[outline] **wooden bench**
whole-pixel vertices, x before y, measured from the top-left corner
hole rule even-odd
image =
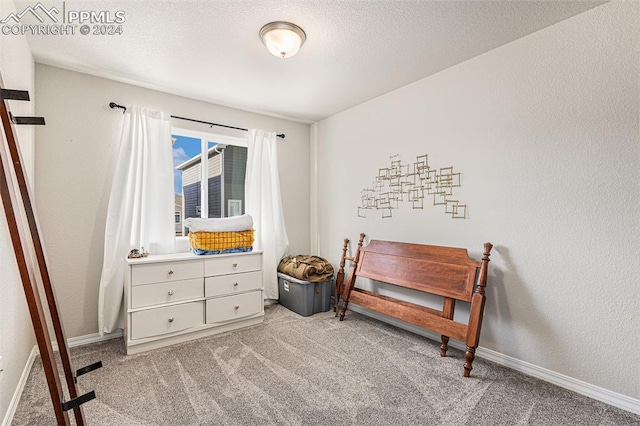
[[[343,303],[339,321],[343,321],[348,303],[354,303],[360,306],[435,332],[441,334],[441,356],[446,356],[449,338],[453,338],[466,344],[464,376],[469,377],[479,340],[483,316],[488,263],[492,244],[485,242],[482,262],[469,259],[467,249],[373,240],[365,247],[359,247],[351,260],[352,264],[343,293]],[[443,306],[441,311],[382,295],[354,287],[358,276],[444,297]],[[463,324],[453,320],[456,300],[471,303],[468,324]]]

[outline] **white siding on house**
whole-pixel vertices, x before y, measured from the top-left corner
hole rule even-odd
[[[182,176],[183,182],[182,186],[185,187],[189,185],[200,181],[200,163],[199,161],[189,166],[189,167],[184,170]],[[221,155],[216,155],[209,158],[208,165],[208,178],[214,177],[220,175],[222,171],[221,162]]]
[[[195,163],[195,164],[182,171],[182,186],[185,187],[196,182],[200,181],[200,163]]]
[[[214,156],[209,158],[208,163],[208,178],[211,178],[220,175],[222,172],[222,168],[221,163],[222,155],[216,155]]]

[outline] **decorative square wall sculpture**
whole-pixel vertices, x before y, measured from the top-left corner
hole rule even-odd
[[[392,211],[398,208],[401,203],[409,203],[413,209],[423,209],[425,204],[425,198],[435,206],[444,206],[444,213],[450,215],[454,219],[466,219],[467,205],[454,198],[454,188],[461,187],[461,174],[454,171],[453,166],[436,169],[429,166],[428,161],[428,155],[417,156],[414,163],[402,164],[400,156],[396,154],[390,157],[390,165],[379,169],[372,186],[361,191],[361,204],[358,208],[358,216],[364,218],[368,210],[379,210],[383,218],[392,218]]]

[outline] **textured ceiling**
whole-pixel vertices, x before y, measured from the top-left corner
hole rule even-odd
[[[272,1],[189,0],[155,1],[68,0],[64,2],[41,0],[42,5],[67,11],[124,11],[125,21],[122,25],[123,35],[28,35],[28,41],[37,62],[92,74],[209,102],[306,122],[317,121],[452,66],[599,5],[604,1],[368,1],[364,0]],[[262,44],[257,34],[263,25],[274,20],[292,21],[302,27],[307,35],[307,41],[295,58],[282,59],[272,56]],[[32,0],[14,0],[18,13],[38,2]],[[38,23],[26,15],[22,22]]]

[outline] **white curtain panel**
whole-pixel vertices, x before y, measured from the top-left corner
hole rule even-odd
[[[278,299],[277,266],[282,257],[288,253],[289,242],[285,226],[281,197],[278,169],[276,133],[261,130],[249,129],[248,138],[247,164],[245,180],[245,194],[246,212],[252,216],[254,221],[255,237],[254,250],[263,250],[263,273],[264,299]]]
[[[118,156],[109,202],[105,234],[104,257],[99,296],[99,329],[101,334],[112,332],[123,326],[123,301],[125,260],[130,250],[143,248],[151,254],[173,253],[175,249],[174,210],[174,180],[171,137],[170,115],[162,112],[150,111],[138,106],[131,106],[125,111]]]

